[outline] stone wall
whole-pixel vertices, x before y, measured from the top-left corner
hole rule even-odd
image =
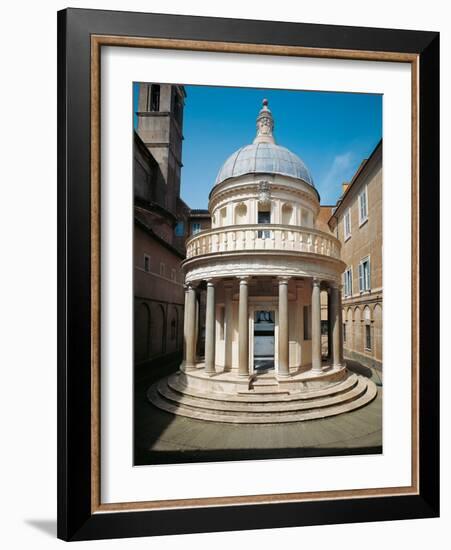
[[[153,236],[140,227],[135,226],[134,243],[134,333],[135,364],[141,364],[157,357],[166,357],[177,353],[181,354],[183,349],[183,314],[184,300],[183,277],[180,267],[181,257],[179,253],[160,240],[157,236]],[[145,262],[145,257],[149,258],[148,263]]]

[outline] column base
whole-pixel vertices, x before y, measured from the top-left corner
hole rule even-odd
[[[183,370],[187,370],[185,371],[192,370],[196,370],[197,368],[197,364],[195,363],[186,363],[186,361],[183,365]]]
[[[309,371],[312,372],[314,374],[318,374],[318,375],[323,373],[324,371],[323,367],[319,368],[313,368]]]
[[[211,376],[216,374],[216,368],[213,366],[209,368],[205,367],[204,370],[205,374],[206,374]]]

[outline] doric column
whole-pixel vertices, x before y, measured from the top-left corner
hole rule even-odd
[[[233,283],[229,281],[224,283],[224,291],[225,305],[224,318],[225,332],[224,336],[225,344],[225,360],[224,364],[226,369],[229,370],[232,368],[232,351],[233,329],[233,304],[232,297]]]
[[[248,277],[241,277],[239,283],[239,341],[239,376],[249,376],[249,330],[248,307]]]
[[[278,345],[278,375],[282,377],[289,376],[289,323],[288,300],[288,277],[279,277],[279,310],[278,314],[279,322]]]
[[[331,288],[330,292],[331,302],[331,309],[332,331],[332,365],[335,367],[339,365],[339,339],[338,312],[338,289],[335,283]]]
[[[184,295],[184,310],[183,333],[183,364],[186,364],[186,356],[187,348],[186,344],[187,340],[187,334],[188,328],[187,315],[188,309],[189,285],[185,284],[184,287],[185,294]]]
[[[315,278],[313,280],[312,295],[312,370],[317,373],[322,372],[321,349],[321,314],[320,291],[320,283],[319,279]]]
[[[206,312],[205,339],[205,372],[212,375],[215,371],[215,288],[213,280],[207,280]]]
[[[198,356],[200,352],[199,348],[200,346],[199,337],[200,333],[201,313],[201,307],[200,309],[201,301],[201,295],[202,289],[195,289],[195,313],[194,322],[195,326],[194,341],[194,349],[195,357],[199,357]]]
[[[344,365],[343,342],[343,332],[342,299],[342,285],[338,285],[337,302],[337,319],[339,331],[339,340],[338,355],[339,363],[342,367]]]
[[[196,291],[191,284],[188,284],[186,294],[186,303],[185,326],[184,328],[186,356],[185,365],[187,367],[194,367],[196,363],[195,359],[196,355],[196,332],[197,334],[196,325]]]
[[[333,334],[332,357],[332,364],[335,368],[341,366],[343,362],[342,328],[341,297],[341,288],[335,284],[331,287],[331,312],[333,327],[332,336]]]
[[[330,285],[327,289],[327,325],[328,329],[327,338],[328,346],[327,344],[328,356],[328,361],[332,361],[333,354],[332,350],[333,346],[333,327],[332,304],[332,288]]]

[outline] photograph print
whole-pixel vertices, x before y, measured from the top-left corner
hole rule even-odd
[[[382,95],[376,94],[199,86],[146,82],[133,83],[132,135],[133,142],[134,422],[134,465],[373,454],[382,454],[383,347],[382,168]]]

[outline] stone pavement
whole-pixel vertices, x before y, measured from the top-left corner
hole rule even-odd
[[[347,362],[350,370],[366,375],[378,385],[378,397],[363,408],[344,414],[322,419],[286,424],[243,425],[208,422],[169,414],[151,405],[146,398],[146,391],[152,382],[178,369],[178,362],[153,370],[151,375],[137,376],[135,383],[135,465],[254,459],[344,455],[357,454],[373,454],[382,452],[382,390],[379,373],[374,373],[355,362]]]

